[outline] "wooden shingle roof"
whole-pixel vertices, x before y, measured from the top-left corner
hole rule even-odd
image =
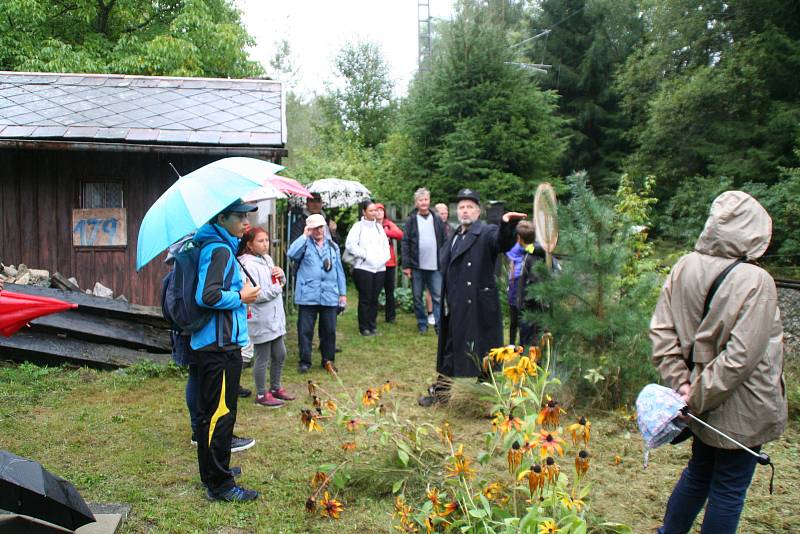
[[[282,84],[276,81],[133,76],[121,75],[0,72],[0,145],[12,140],[19,142],[46,140],[64,142],[139,144],[162,146],[205,147],[207,153],[217,147],[284,148],[286,141],[285,105]]]

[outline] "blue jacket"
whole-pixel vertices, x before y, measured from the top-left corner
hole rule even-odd
[[[311,238],[301,235],[291,245],[287,253],[288,258],[297,264],[297,277],[294,302],[298,305],[338,306],[340,296],[346,296],[346,281],[339,253],[339,247],[329,239],[325,240],[320,250]],[[327,272],[324,268],[324,263],[326,259],[330,261],[331,267]]]
[[[205,349],[219,351],[228,350],[249,344],[246,314],[246,306],[241,300],[239,291],[244,286],[241,271],[235,259],[235,254],[240,240],[218,225],[206,224],[199,229],[194,238],[195,243],[201,248],[198,270],[198,282],[195,298],[198,305],[217,310],[210,321],[200,330],[192,334],[191,347],[195,350]],[[215,232],[214,227],[220,232]]]
[[[515,243],[511,250],[505,253],[510,262],[509,271],[508,298],[508,302],[510,306],[517,306],[517,299],[516,294],[518,282],[523,264],[525,259],[525,249],[519,243]]]

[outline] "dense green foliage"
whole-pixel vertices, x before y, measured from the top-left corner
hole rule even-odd
[[[569,120],[570,144],[560,163],[560,174],[567,175],[576,170],[586,170],[593,185],[603,192],[613,191],[621,169],[622,159],[630,153],[630,144],[623,138],[631,122],[620,110],[620,93],[614,89],[614,76],[616,68],[623,63],[643,38],[643,23],[639,15],[640,3],[633,0],[543,0],[538,10],[533,11],[530,21],[531,34],[536,35],[549,31],[539,38],[522,42],[519,49],[524,51],[526,61],[551,65],[547,72],[541,75],[543,87],[557,92],[559,96],[559,114]]]
[[[260,65],[248,59],[245,47],[255,43],[241,25],[239,12],[229,0],[95,0],[91,1],[43,0],[3,0],[0,21],[0,70],[66,72],[112,73],[180,76],[245,77],[258,75],[263,71]]]
[[[774,183],[779,177],[779,168],[790,164],[800,116],[800,92],[792,80],[800,62],[800,6],[796,2],[751,0],[721,1],[672,0],[665,2],[652,2],[645,13],[650,25],[645,42],[629,60],[620,75],[619,84],[628,111],[637,125],[632,137],[639,149],[631,161],[632,167],[655,173],[660,179],[659,193],[671,193],[683,178],[694,176],[729,176],[736,186],[748,181]]]

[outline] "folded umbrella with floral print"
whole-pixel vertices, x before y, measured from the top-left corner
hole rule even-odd
[[[671,389],[657,384],[647,384],[639,394],[636,401],[637,417],[637,422],[645,444],[644,459],[644,468],[648,466],[649,451],[672,441],[687,425],[685,417],[711,430],[743,450],[756,457],[758,463],[762,465],[770,465],[774,470],[769,455],[752,450],[721,431],[710,425],[689,411],[688,407],[679,394]],[[769,486],[772,494],[772,479]]]

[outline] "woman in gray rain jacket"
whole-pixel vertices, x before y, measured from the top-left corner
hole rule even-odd
[[[693,252],[681,258],[673,268],[662,290],[650,327],[654,361],[665,383],[684,397],[692,413],[746,446],[759,450],[762,444],[779,438],[787,423],[787,403],[783,372],[782,328],[775,283],[766,271],[752,263],[739,263],[729,272],[713,297],[708,314],[702,319],[705,298],[715,278],[736,259],[755,260],[763,255],[770,242],[772,223],[766,211],[755,199],[743,192],[729,191],[717,197]],[[708,500],[701,533],[734,534],[755,467],[755,458],[697,423],[689,422],[693,435],[692,456],[669,500],[661,534],[687,533],[699,512]]]
[[[251,227],[243,236],[239,251],[239,258],[247,272],[254,278],[261,290],[255,302],[249,306],[248,321],[248,330],[254,353],[253,376],[257,394],[254,400],[256,404],[269,407],[280,407],[285,402],[295,398],[281,386],[281,377],[286,355],[284,340],[286,332],[286,322],[282,299],[282,289],[286,281],[285,275],[281,269],[275,266],[269,254],[269,237],[266,231],[259,227]],[[270,389],[266,388],[266,370],[270,369]]]

